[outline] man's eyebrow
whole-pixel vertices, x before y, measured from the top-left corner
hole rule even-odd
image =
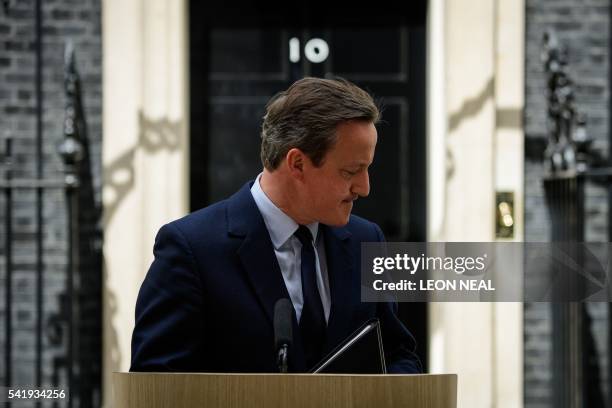
[[[359,161],[361,162],[352,162],[347,164],[346,167],[367,167],[371,164],[368,162],[363,162]]]

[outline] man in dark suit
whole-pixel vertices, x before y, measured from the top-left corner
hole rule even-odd
[[[414,351],[414,339],[397,317],[395,303],[361,303],[360,298],[360,243],[385,240],[377,224],[350,214],[355,199],[369,195],[368,167],[373,161],[377,135],[375,125],[379,119],[379,111],[369,94],[347,81],[304,78],[268,102],[262,128],[261,156],[264,170],[254,181],[248,183],[231,197],[163,226],[157,235],[154,250],[155,259],[149,270],[138,295],[135,327],[132,340],[132,371],[235,372],[277,372],[272,321],[274,305],[278,299],[289,298],[293,305],[294,344],[290,352],[289,371],[304,372],[368,319],[376,317],[380,320],[388,371],[392,373],[414,373],[422,370]]]

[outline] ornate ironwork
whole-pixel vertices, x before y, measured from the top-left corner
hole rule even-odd
[[[81,140],[80,118],[76,115],[82,111],[80,96],[80,79],[76,69],[73,43],[69,41],[66,46],[65,53],[65,77],[64,82],[65,96],[64,141],[59,145],[58,151],[64,162],[65,168],[65,179],[66,187],[73,188],[78,185],[78,167],[83,157],[83,148]]]
[[[547,76],[548,118],[548,144],[544,154],[545,168],[549,174],[556,174],[566,171],[584,171],[588,167],[590,148],[592,141],[586,131],[586,116],[577,111],[574,94],[574,83],[567,70],[568,56],[566,47],[560,45],[555,35],[549,31],[544,34],[544,47],[542,58]]]

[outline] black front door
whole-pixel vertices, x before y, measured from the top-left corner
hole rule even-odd
[[[370,171],[371,191],[369,198],[357,201],[354,212],[380,225],[389,241],[424,241],[426,225],[425,154],[425,38],[426,5],[424,0],[411,2],[410,10],[383,9],[336,9],[314,3],[282,8],[233,3],[209,5],[192,0],[190,7],[191,179],[190,178],[191,209],[195,210],[228,197],[259,173],[262,167],[259,157],[260,129],[266,103],[270,97],[304,76],[343,77],[368,90],[383,105],[383,121],[378,128],[379,136],[375,159]],[[413,304],[400,306],[400,314],[417,338],[421,355],[425,363],[426,329],[426,305]]]

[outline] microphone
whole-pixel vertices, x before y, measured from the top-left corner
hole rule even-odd
[[[274,312],[274,336],[275,350],[277,358],[276,362],[281,373],[286,373],[288,369],[288,353],[293,341],[292,324],[293,304],[288,298],[281,298],[275,303]]]

